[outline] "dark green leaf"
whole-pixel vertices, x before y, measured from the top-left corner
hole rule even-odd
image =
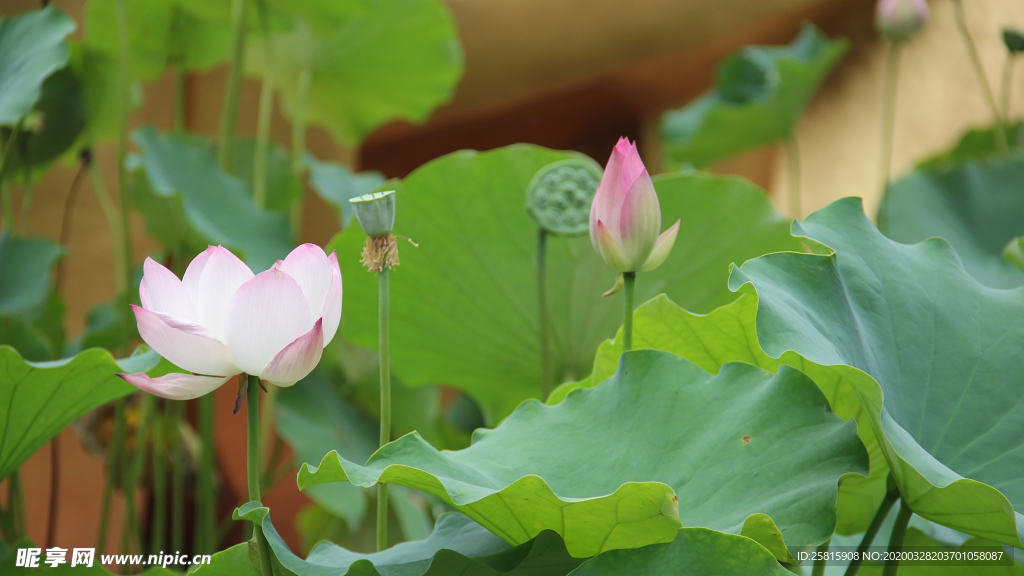
[[[0,237],[0,315],[15,315],[30,319],[37,317],[43,310],[49,293],[51,269],[64,252],[63,248],[47,238],[26,238],[12,237],[9,232],[4,232]]]
[[[574,392],[559,406],[548,407],[535,401],[525,402],[495,430],[477,430],[472,447],[456,452],[439,452],[414,434],[383,447],[363,467],[331,453],[315,469],[306,464],[299,472],[300,489],[324,482],[349,481],[358,486],[373,486],[377,481],[409,486],[434,494],[511,543],[524,543],[546,529],[561,534],[574,557],[588,557],[604,551],[673,541],[681,523],[750,536],[785,560],[789,556],[785,546],[813,546],[830,538],[835,524],[836,484],[845,473],[867,471],[867,457],[851,422],[845,424],[828,411],[826,399],[805,375],[785,367],[776,376],[746,364],[729,364],[715,377],[683,359],[665,352],[637,351],[623,356],[617,374],[598,387]]]
[[[77,73],[69,67],[56,71],[45,80],[42,85],[41,95],[33,108],[33,113],[38,114],[39,124],[33,129],[25,125],[17,143],[17,149],[10,158],[7,169],[10,176],[18,177],[26,167],[32,168],[46,164],[56,159],[74,145],[86,124],[86,106],[82,84]],[[5,141],[12,132],[8,129],[3,129],[2,134]]]
[[[724,61],[717,70],[716,88],[679,110],[669,112],[663,117],[661,129],[667,161],[677,166],[702,167],[736,154],[790,137],[804,109],[818,87],[847,51],[850,43],[844,39],[829,41],[814,25],[807,24],[790,46],[748,46]]]
[[[28,114],[39,98],[44,80],[57,70],[65,66],[68,60],[68,50],[64,41],[66,36],[75,29],[74,21],[57,8],[49,7],[32,11],[13,17],[0,19],[0,125],[14,125]]]

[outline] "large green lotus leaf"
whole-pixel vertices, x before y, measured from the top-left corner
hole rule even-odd
[[[133,132],[133,139],[141,149],[138,159],[144,167],[150,189],[156,194],[165,198],[180,197],[183,210],[190,227],[210,244],[222,244],[229,248],[240,251],[249,265],[258,271],[266,270],[278,259],[283,259],[292,247],[291,231],[285,214],[266,211],[256,206],[249,191],[242,181],[221,171],[209,151],[209,146],[185,135],[173,134],[161,134],[151,127],[144,127]]]
[[[939,153],[918,163],[918,168],[935,168],[944,166],[948,167],[965,162],[983,160],[1000,153],[996,143],[996,129],[991,126],[968,129],[950,150]],[[1017,122],[1006,127],[1008,143],[1011,150],[1024,147],[1024,122]]]
[[[835,523],[836,484],[848,472],[867,472],[867,456],[852,423],[844,423],[829,412],[826,399],[805,375],[785,367],[775,375],[747,364],[730,364],[714,376],[679,356],[659,351],[636,351],[622,357],[617,374],[599,386],[575,392],[555,407],[527,400],[495,430],[478,430],[469,449],[440,453],[413,433],[382,448],[363,467],[331,453],[315,469],[307,464],[298,472],[300,489],[325,482],[346,481],[365,487],[380,482],[405,485],[436,495],[514,545],[525,542],[546,529],[560,533],[573,557],[589,557],[605,551],[673,541],[681,523],[750,536],[783,559],[789,558],[785,545],[801,547],[819,544],[831,536]]]
[[[673,542],[629,550],[617,550],[604,553],[584,563],[572,576],[618,576],[625,575],[672,576],[786,576],[790,574],[769,552],[749,538],[724,533],[704,528],[682,528]]]
[[[344,145],[355,146],[377,127],[392,120],[423,121],[437,107],[449,100],[462,73],[462,54],[453,19],[440,0],[351,0],[346,2],[275,2],[275,6],[289,12],[303,12],[290,31],[275,33],[272,40],[274,54],[267,56],[263,40],[253,41],[248,50],[247,66],[251,72],[263,77],[273,65],[273,81],[282,98],[285,112],[294,119],[300,95],[300,77],[305,71],[311,75],[305,111],[306,123],[323,125]]]
[[[225,0],[207,2],[215,8],[199,8],[187,0],[125,0],[125,5],[131,74],[134,79],[148,81],[158,79],[167,66],[175,65],[187,70],[203,70],[213,67],[227,58],[230,52],[230,28],[228,24],[229,3]],[[86,27],[85,42],[87,46],[119,61],[120,50],[117,11],[117,0],[90,0],[86,7]]]
[[[75,22],[60,10],[53,7],[47,7],[40,10],[32,11],[11,18],[0,18],[0,125],[13,125],[25,117],[39,99],[44,80],[55,71],[65,66],[68,60],[68,50],[64,40],[75,28]]]
[[[399,544],[381,552],[367,555],[351,552],[329,542],[323,542],[314,547],[307,559],[303,560],[292,553],[271,524],[268,508],[260,507],[258,502],[251,502],[235,511],[234,518],[260,522],[275,558],[286,571],[297,576],[446,576],[454,574],[470,574],[482,576],[497,576],[501,574],[514,574],[526,576],[566,576],[582,562],[570,556],[556,534],[548,532],[514,548],[465,516],[457,513],[450,513],[440,516],[432,533],[424,540]]]
[[[835,255],[775,254],[749,261],[732,274],[731,284],[735,289],[749,282],[760,298],[757,314],[757,341],[770,356],[778,358],[790,350],[816,365],[831,366],[863,404],[863,417],[870,421],[904,499],[921,516],[960,531],[1021,547],[1018,526],[1022,520],[1013,507],[1024,505],[1024,458],[1021,454],[1018,430],[1024,418],[1024,389],[1020,385],[1020,366],[1024,358],[1023,289],[1003,290],[984,287],[968,275],[952,247],[940,238],[909,246],[885,238],[864,215],[858,199],[844,199],[816,213],[794,228],[794,233],[835,249]]]
[[[945,238],[955,248],[968,272],[981,283],[996,288],[1007,288],[1024,285],[1024,273],[1001,257],[1004,248],[1011,239],[1024,234],[1024,196],[1020,193],[1024,178],[1024,154],[1015,153],[1007,156],[991,156],[958,162],[938,162],[932,165],[920,167],[891,184],[879,208],[878,227],[887,236],[900,243],[914,243],[934,237]]]
[[[422,166],[400,182],[385,183],[398,189],[395,233],[407,236],[421,245],[400,244],[402,265],[393,272],[391,284],[392,366],[410,386],[444,382],[464,390],[478,402],[492,425],[511,412],[523,399],[541,396],[539,325],[536,282],[537,229],[525,210],[525,192],[534,174],[545,165],[575,156],[530,145],[516,145],[482,153],[464,151],[451,154]],[[689,309],[707,311],[735,299],[727,288],[728,265],[773,251],[802,249],[800,243],[789,235],[787,220],[775,212],[764,192],[739,178],[693,173],[655,177],[665,225],[682,218],[678,241],[664,265],[640,276],[636,286],[638,302],[662,292]],[[548,238],[548,306],[550,310],[552,367],[559,382],[589,374],[595,348],[622,323],[622,297],[601,298],[615,280],[585,235],[571,238],[556,236]],[[359,257],[366,234],[354,225],[330,242],[346,274],[346,293],[353,301],[376,302],[378,285],[374,275],[359,273]],[[345,336],[360,346],[377,346],[377,315],[374,305],[345,309]]]
[[[824,79],[849,49],[849,42],[844,39],[831,41],[811,24],[805,24],[799,36],[788,46],[748,46],[724,61],[716,70],[716,87],[684,108],[666,113],[662,120],[661,131],[667,161],[677,166],[702,167],[735,154],[788,138],[793,131],[806,105]]]
[[[340,163],[317,159],[308,153],[304,159],[310,171],[310,185],[318,195],[337,209],[339,213],[341,225],[343,229],[348,226],[354,214],[349,199],[371,192],[382,184],[385,179],[379,172],[371,171],[356,173]]]
[[[114,374],[121,372],[133,373],[147,371],[157,366],[160,356],[151,350],[116,362],[106,350],[90,349],[70,358],[52,362],[37,363],[27,362],[12,347],[0,345],[0,415],[2,422],[0,441],[0,479],[7,477],[26,459],[79,416],[103,404],[137,390]]]
[[[349,402],[342,399],[322,371],[314,370],[300,385],[281,389],[275,415],[278,432],[294,450],[296,462],[318,461],[334,449],[351,460],[366,461],[378,447],[379,424]],[[311,487],[306,494],[333,514],[344,519],[351,531],[357,530],[365,517],[370,491],[345,483],[333,483]],[[404,533],[408,539],[429,534],[429,515],[423,508],[412,501],[416,499],[411,490],[402,486],[389,491],[389,497]]]
[[[862,414],[860,401],[848,388],[838,385],[844,375],[830,368],[814,365],[794,355],[776,359],[765,354],[758,344],[756,326],[757,296],[744,294],[735,302],[704,315],[691,313],[679,307],[662,294],[635,309],[633,343],[635,349],[664,350],[684,357],[711,373],[718,373],[725,364],[743,362],[774,372],[787,363],[811,377],[827,395],[834,412],[844,419],[855,418]],[[857,534],[865,531],[885,495],[888,467],[871,426],[865,421],[857,430],[869,453],[871,474],[867,477],[850,474],[841,480],[839,497],[839,516],[836,531],[841,534]],[[604,341],[597,350],[591,375],[584,380],[566,384],[554,390],[546,403],[553,405],[562,402],[573,389],[594,386],[615,374],[622,349],[621,328],[615,338]]]

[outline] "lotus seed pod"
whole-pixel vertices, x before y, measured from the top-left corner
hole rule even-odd
[[[368,236],[372,238],[386,237],[392,233],[395,217],[395,190],[380,192],[376,192],[350,199],[355,216]]]
[[[876,11],[876,27],[883,36],[894,42],[905,40],[915,34],[924,24],[928,20],[929,12],[926,0],[879,0]]]
[[[577,235],[587,233],[589,229],[589,215],[592,202],[603,173],[600,165],[589,158],[581,157],[551,163],[537,172],[528,186],[526,208],[538,227],[551,234],[566,235]]]

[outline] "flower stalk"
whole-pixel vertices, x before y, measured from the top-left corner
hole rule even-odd
[[[623,335],[623,352],[631,351],[632,347],[634,296],[636,276],[636,272],[627,272],[622,274],[623,280],[624,308]]]
[[[889,45],[886,63],[885,73],[882,116],[882,137],[880,149],[880,175],[881,183],[880,188],[883,196],[887,190],[891,176],[891,167],[894,136],[894,126],[900,54],[902,46],[899,42],[894,42]]]
[[[978,51],[968,28],[962,0],[951,0],[953,4],[956,25],[966,49],[975,75],[983,96],[992,116],[996,129],[995,134],[997,150],[1001,153],[1006,153],[1008,149],[1005,120],[998,107],[991,87],[986,77]]]
[[[233,0],[232,7],[232,50],[227,87],[220,121],[217,156],[218,163],[223,170],[227,171],[231,157],[242,75],[242,68],[245,58],[246,13],[248,0]]]
[[[849,564],[844,576],[855,576],[858,571],[864,556],[868,549],[872,544],[877,534],[888,515],[893,505],[899,497],[899,493],[895,485],[894,480],[890,474],[888,481],[889,487],[881,504],[864,535],[857,549],[857,553],[853,560]]]
[[[886,562],[883,569],[882,576],[896,576],[899,563],[899,553],[902,549],[903,541],[913,512],[905,501],[901,501],[900,507],[891,534],[887,551],[889,558]]]
[[[261,502],[260,477],[260,442],[259,403],[260,377],[248,374],[246,385],[247,389],[247,476],[249,501]],[[273,576],[270,554],[269,545],[260,525],[253,522],[253,532],[256,543],[260,560],[261,572],[263,576]]]
[[[541,360],[542,398],[546,401],[552,390],[552,376],[550,342],[550,324],[547,300],[547,285],[546,262],[547,240],[548,232],[542,228],[538,232],[537,266],[538,308],[539,308]]]
[[[379,317],[379,352],[381,419],[380,425],[379,444],[382,447],[390,442],[391,428],[391,398],[389,348],[389,278],[390,266],[386,266],[378,273]],[[378,483],[377,506],[377,531],[376,535],[377,551],[384,551],[387,546],[388,485],[384,483]]]

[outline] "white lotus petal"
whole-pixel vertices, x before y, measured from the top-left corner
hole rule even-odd
[[[301,288],[292,277],[276,269],[270,269],[256,276],[241,286],[228,305],[225,329],[226,343],[235,362],[242,371],[251,374],[259,374],[283,349],[312,328],[313,320]]]

